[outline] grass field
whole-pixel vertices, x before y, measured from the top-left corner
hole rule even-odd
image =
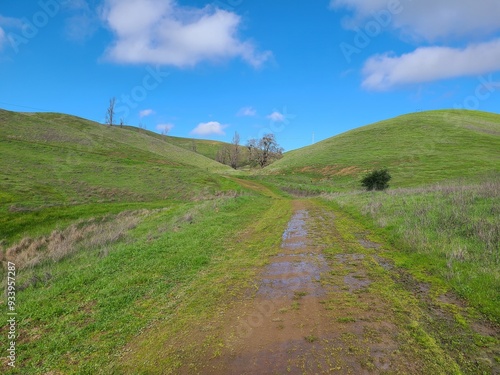
[[[393,190],[386,193],[342,193],[326,196],[330,200],[349,212],[359,219],[370,224],[401,252],[393,255],[399,264],[415,272],[425,279],[426,273],[439,278],[472,305],[500,324],[500,174],[475,184],[459,182],[416,188],[406,188]]]
[[[368,276],[378,281],[370,288],[386,305],[406,340],[414,344],[404,347],[432,368],[434,356],[439,357],[438,368],[454,373],[476,374],[478,370],[500,367],[499,340],[473,331],[474,322],[487,320],[491,328],[500,326],[500,159],[500,115],[476,112],[440,111],[412,114],[360,128],[288,154],[263,170],[235,172],[211,159],[222,143],[196,140],[196,152],[191,151],[193,140],[163,136],[132,127],[109,127],[79,118],[60,114],[17,113],[0,110],[0,245],[1,275],[5,289],[7,260],[17,263],[18,365],[12,374],[70,374],[149,373],[158,373],[159,363],[167,373],[175,373],[190,355],[199,355],[208,350],[219,356],[222,347],[205,323],[211,319],[222,322],[231,303],[248,297],[245,293],[255,288],[255,276],[279,250],[282,235],[297,200],[317,214],[318,238],[331,260],[343,253],[361,253],[376,260],[380,254],[394,262],[389,272],[374,261],[363,261]],[[375,193],[360,191],[359,179],[367,170],[387,166],[393,178],[389,191]],[[336,265],[326,279],[341,283],[346,267]],[[382,246],[380,251],[361,246],[356,236],[361,234]],[[339,315],[335,324],[347,325],[362,321],[364,312],[358,317]],[[430,285],[427,300],[410,289],[415,285]],[[189,333],[201,328],[203,340],[195,343]],[[474,355],[489,351],[483,362],[474,362]],[[0,326],[0,337],[6,337],[8,325]],[[174,341],[180,346],[154,350]],[[314,344],[318,337],[310,334],[308,344]],[[345,297],[350,305],[357,295]],[[400,275],[411,275],[411,283]]]
[[[388,167],[393,178],[391,182],[392,188],[416,186],[457,178],[468,178],[472,180],[493,170],[499,170],[500,160],[500,115],[470,111],[433,111],[406,115],[353,130],[307,147],[286,153],[284,157],[266,168],[264,173],[272,176],[265,176],[283,187],[295,190],[308,190],[308,186],[313,186],[313,190],[333,191],[358,189],[361,175],[375,168]]]
[[[26,114],[0,111],[0,156],[2,163],[0,174],[0,223],[2,230],[1,237],[4,243],[11,243],[29,232],[38,233],[41,227],[50,229],[61,220],[60,224],[68,223],[70,219],[90,217],[97,213],[116,212],[131,207],[148,207],[155,202],[167,200],[173,201],[202,200],[233,189],[238,189],[238,185],[223,177],[219,173],[230,173],[231,169],[203,156],[172,145],[152,133],[133,128],[108,127],[75,117],[56,114]]]
[[[16,373],[45,373],[55,368],[66,373],[107,373],[103,369],[110,364],[119,349],[128,342],[142,329],[156,322],[166,321],[179,307],[178,303],[187,304],[195,296],[201,296],[199,286],[203,285],[203,298],[196,298],[196,305],[189,307],[184,319],[193,314],[208,314],[218,307],[214,304],[228,289],[236,286],[243,273],[252,271],[248,268],[262,261],[258,254],[250,250],[253,245],[233,243],[233,239],[258,216],[264,216],[269,208],[264,197],[249,196],[238,198],[222,198],[214,201],[168,206],[163,210],[141,211],[134,223],[117,242],[92,246],[84,245],[56,263],[50,259],[34,268],[29,268],[20,273],[17,285],[30,285],[18,297],[20,321],[19,362],[23,364]],[[287,209],[284,207],[273,211],[273,218],[287,219]],[[262,243],[281,237],[265,231],[259,235]],[[182,329],[183,321],[175,321],[176,329]],[[241,255],[235,260],[234,254]]]

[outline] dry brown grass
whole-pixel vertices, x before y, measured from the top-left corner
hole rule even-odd
[[[114,216],[109,216],[99,219],[93,218],[77,222],[64,229],[56,229],[49,235],[36,238],[26,237],[16,244],[1,252],[1,256],[2,263],[10,261],[15,263],[18,270],[35,266],[45,261],[50,260],[56,262],[62,259],[80,249],[101,249],[124,238],[127,232],[137,226],[141,218],[151,213],[147,210],[141,210],[137,211],[126,211]],[[103,254],[107,254],[106,250]]]
[[[477,184],[468,184],[461,182],[420,187],[395,189],[376,194],[355,192],[340,194],[322,195],[327,199],[335,200],[342,206],[348,206],[353,205],[359,208],[362,214],[369,216],[377,222],[381,227],[392,224],[395,228],[413,247],[425,252],[434,252],[438,242],[440,247],[448,249],[447,254],[448,259],[452,261],[463,261],[470,260],[473,253],[475,258],[483,258],[496,263],[500,261],[499,249],[500,237],[500,206],[498,198],[500,197],[500,177],[494,175]],[[475,252],[470,248],[476,248]]]

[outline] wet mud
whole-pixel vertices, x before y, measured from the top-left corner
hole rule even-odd
[[[334,219],[328,212],[317,212],[301,205],[296,210],[283,235],[279,254],[271,258],[260,276],[253,303],[241,308],[226,335],[224,349],[219,357],[212,359],[200,373],[218,374],[371,374],[392,369],[395,362],[393,353],[399,347],[395,340],[397,328],[383,319],[384,313],[376,309],[366,307],[374,304],[369,295],[364,296],[361,292],[367,289],[371,283],[363,267],[365,254],[340,254],[328,258],[322,251],[329,246],[327,236]],[[343,270],[340,278],[332,277],[332,265]],[[344,303],[352,297],[352,303]]]

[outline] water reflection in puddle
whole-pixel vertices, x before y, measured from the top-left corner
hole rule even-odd
[[[304,237],[304,240],[307,235],[307,230],[305,227],[305,221],[308,217],[308,212],[305,210],[298,210],[294,215],[290,221],[282,236],[283,242],[281,247],[285,247],[288,243],[287,241],[294,238],[299,238]]]
[[[318,250],[311,245],[307,237],[308,233],[306,221],[309,217],[308,211],[304,210],[299,210],[294,214],[282,236],[281,253],[271,259],[271,263],[266,268],[264,272],[262,281],[258,291],[259,295],[269,298],[289,297],[293,297],[295,292],[300,291],[312,296],[318,296],[326,294],[319,282],[321,277],[321,273],[327,271],[328,267],[326,261],[323,256]]]

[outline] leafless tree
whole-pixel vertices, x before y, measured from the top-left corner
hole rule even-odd
[[[240,151],[240,147],[239,142],[240,144],[240,138],[239,134],[235,131],[230,148],[229,157],[230,165],[233,169],[237,169],[239,161]]]
[[[273,133],[265,134],[262,138],[258,140],[252,139],[248,141],[247,146],[249,150],[249,157],[252,164],[258,165],[262,168],[269,164],[273,161],[278,159],[282,157],[283,149],[278,144]]]
[[[106,124],[110,126],[112,126],[114,123],[115,106],[116,98],[114,97],[113,96],[110,100],[108,108],[106,114]]]
[[[253,139],[248,140],[246,147],[247,147],[248,151],[248,159],[249,163],[254,163],[256,159],[256,157],[258,142],[257,140],[252,138]]]
[[[193,139],[191,145],[191,150],[196,153],[197,153],[197,146],[195,141]]]
[[[124,122],[123,118],[120,118],[120,127],[123,127],[124,123]]]
[[[230,151],[228,147],[223,147],[219,149],[216,155],[216,161],[223,164],[229,164],[230,158]]]

